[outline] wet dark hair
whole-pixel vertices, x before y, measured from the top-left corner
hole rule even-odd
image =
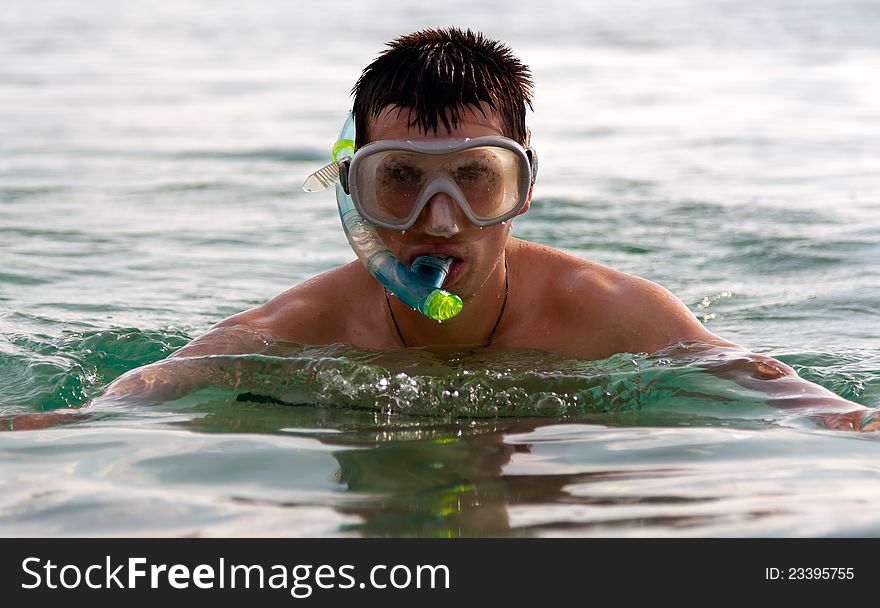
[[[388,48],[366,67],[353,89],[357,149],[368,143],[368,119],[377,117],[387,105],[411,111],[409,127],[419,126],[425,133],[437,133],[441,123],[449,133],[459,123],[461,107],[471,106],[480,111],[480,102],[485,102],[500,115],[504,135],[526,146],[528,137],[525,121],[526,105],[531,109],[533,83],[529,68],[516,58],[507,45],[469,30],[449,29],[426,29],[402,36],[388,43]]]

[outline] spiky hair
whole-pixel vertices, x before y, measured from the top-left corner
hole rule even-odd
[[[504,135],[525,145],[528,137],[525,121],[526,106],[532,108],[533,83],[529,68],[520,61],[505,44],[469,30],[449,29],[426,29],[402,36],[388,43],[388,48],[366,67],[353,89],[357,148],[368,143],[368,119],[376,118],[385,107],[393,106],[410,111],[409,127],[419,127],[425,134],[438,132],[440,124],[449,132],[459,124],[461,107],[471,106],[480,111],[480,102],[484,102],[500,115]]]

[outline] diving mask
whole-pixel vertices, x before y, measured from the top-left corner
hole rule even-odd
[[[361,215],[375,225],[391,229],[404,230],[412,227],[429,200],[441,191],[456,202],[470,222],[481,227],[497,224],[516,216],[526,206],[537,172],[537,155],[533,149],[525,149],[513,140],[499,136],[486,136],[468,139],[411,141],[381,140],[365,145],[351,157],[343,157],[338,162],[339,181]]]

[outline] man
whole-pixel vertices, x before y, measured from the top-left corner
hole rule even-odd
[[[187,356],[263,352],[273,340],[318,344],[343,343],[376,350],[437,345],[492,345],[545,350],[575,358],[597,360],[622,352],[656,352],[662,349],[727,352],[711,371],[766,392],[771,403],[781,406],[816,406],[841,412],[823,416],[826,423],[836,428],[875,428],[862,408],[798,377],[792,369],[773,359],[753,355],[709,332],[679,300],[657,284],[551,248],[510,237],[512,218],[529,210],[537,161],[525,123],[526,106],[531,107],[532,82],[529,71],[504,45],[468,30],[423,30],[397,39],[364,71],[354,90],[355,156],[338,165],[347,195],[386,249],[408,269],[418,258],[438,259],[448,273],[437,288],[456,294],[463,304],[459,313],[441,324],[394,297],[395,287],[357,260],[285,291],[265,304],[226,319],[173,355],[182,367]],[[104,399],[122,398],[137,393],[179,393],[200,384],[192,374],[177,373],[167,364],[131,371],[111,385]],[[476,138],[486,146],[470,147]]]

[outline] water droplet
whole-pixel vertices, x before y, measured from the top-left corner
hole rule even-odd
[[[479,226],[479,228],[478,226],[479,230],[483,230],[483,226]]]
[[[406,230],[401,230],[401,235],[405,235]]]
[[[508,220],[505,220],[501,222],[501,225],[506,225],[507,221]]]

